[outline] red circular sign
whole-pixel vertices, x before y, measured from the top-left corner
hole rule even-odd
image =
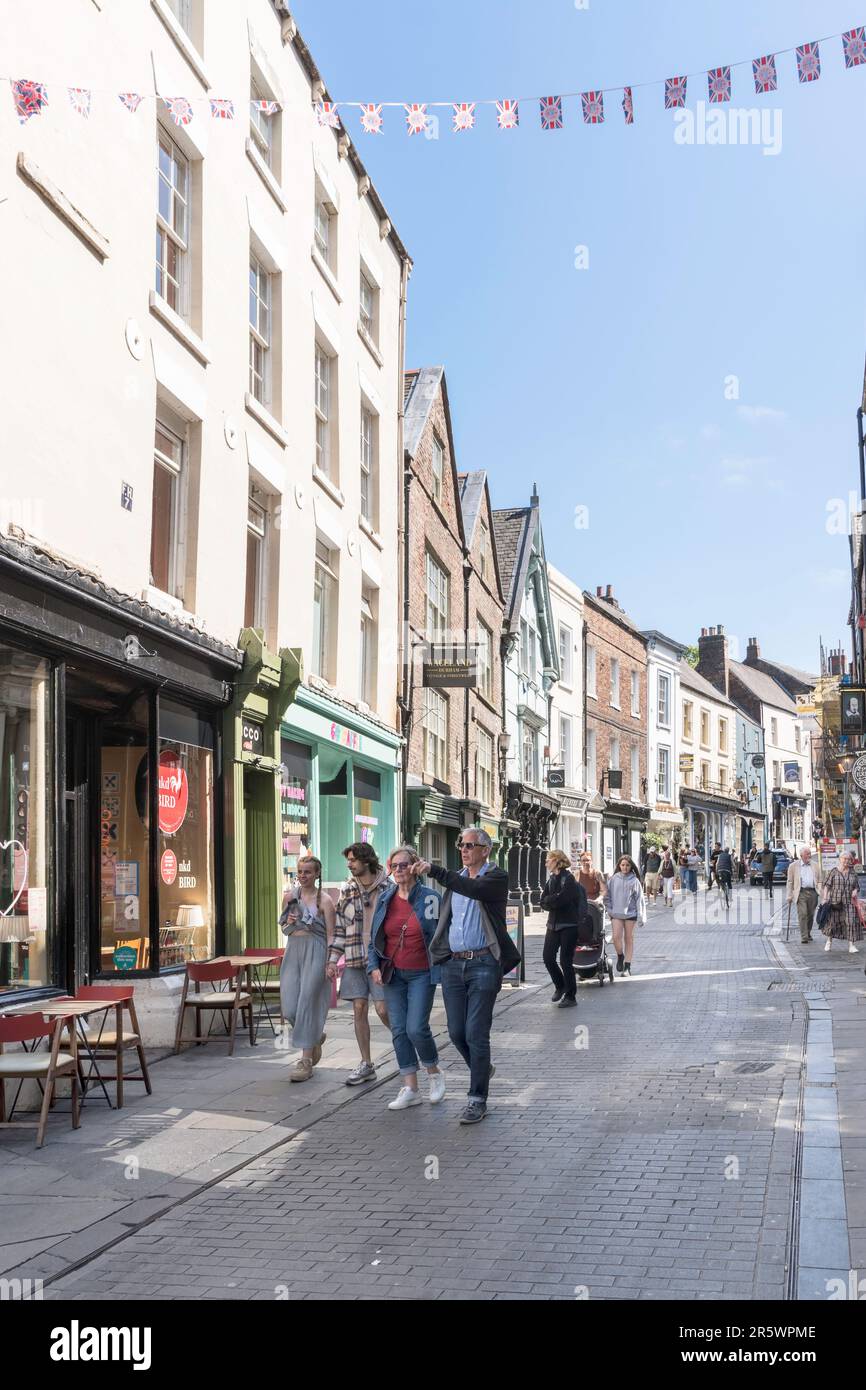
[[[167,834],[175,834],[184,821],[188,806],[188,782],[186,773],[180,762],[179,755],[172,751],[166,750],[160,754],[158,774],[158,814],[160,830]]]
[[[161,858],[161,876],[166,885],[172,885],[177,877],[178,867],[177,857],[172,850],[166,849]]]

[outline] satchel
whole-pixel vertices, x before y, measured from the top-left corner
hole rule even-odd
[[[818,927],[821,928],[826,924],[830,914],[830,902],[822,902],[818,908],[815,916],[815,920]]]
[[[382,985],[388,985],[392,982],[395,966],[392,958],[381,957],[378,968],[380,972]]]

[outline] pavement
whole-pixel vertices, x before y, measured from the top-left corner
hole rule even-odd
[[[33,1130],[0,1132],[0,1271],[6,1279],[42,1279],[45,1299],[458,1299],[797,1299],[849,1297],[866,1265],[865,957],[800,944],[795,922],[787,942],[780,895],[772,906],[755,890],[739,890],[727,921],[712,894],[652,912],[638,936],[634,976],[607,986],[583,982],[576,1011],[554,1008],[540,958],[543,927],[527,927],[527,985],[501,995],[494,1022],[494,1077],[487,1120],[474,1128],[457,1125],[469,1078],[446,1038],[441,1007],[433,1015],[449,1086],[443,1105],[389,1112],[398,1081],[384,1031],[373,1021],[374,1054],[386,1060],[373,1087],[348,1089],[342,1082],[357,1058],[348,1005],[330,1013],[324,1060],[309,1084],[287,1083],[294,1055],[263,1039],[254,1051],[239,1041],[232,1060],[219,1042],[155,1063],[152,1099],[131,1089],[122,1113],[88,1102],[78,1133],[55,1113],[42,1151],[33,1150]]]

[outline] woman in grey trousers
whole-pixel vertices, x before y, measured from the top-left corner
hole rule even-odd
[[[328,962],[328,950],[333,939],[335,923],[334,903],[328,894],[323,894],[320,885],[322,866],[317,858],[309,854],[297,862],[298,885],[285,895],[280,923],[287,940],[280,972],[281,1013],[292,1027],[292,1046],[302,1049],[302,1055],[289,1075],[292,1082],[302,1082],[312,1078],[314,1066],[320,1061],[326,1035],[323,1031],[330,1000],[330,983],[336,972],[336,967]]]

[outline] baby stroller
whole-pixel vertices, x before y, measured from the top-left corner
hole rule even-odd
[[[578,940],[574,951],[573,962],[576,975],[580,980],[589,980],[597,976],[600,986],[604,987],[606,975],[610,983],[614,982],[613,966],[607,955],[604,927],[604,909],[599,905],[590,902],[588,915],[578,927]]]

